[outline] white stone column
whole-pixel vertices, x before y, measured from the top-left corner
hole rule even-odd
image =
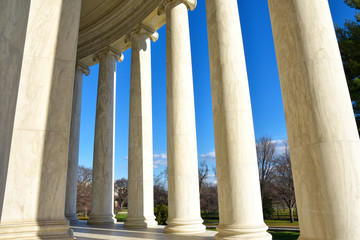
[[[140,26],[135,32],[131,33],[128,37],[132,45],[131,70],[130,95],[129,132],[128,175],[128,215],[125,223],[125,227],[130,228],[145,228],[157,225],[154,214],[153,176],[153,155],[152,132],[152,109],[151,86],[151,54],[150,50],[151,44],[150,40],[156,41],[159,34],[144,26]]]
[[[295,187],[301,234],[299,240],[352,240],[359,239],[360,233],[360,152],[359,138],[350,99],[333,24],[327,0],[268,0],[283,98]]]
[[[256,150],[252,114],[247,74],[237,2],[236,0],[212,0],[206,2],[211,80],[216,159],[219,209],[220,222],[217,228],[219,232],[215,238],[220,239],[272,239],[271,235],[266,232],[267,227],[264,223],[263,217]]]
[[[68,152],[71,103],[73,89],[77,43],[81,6],[81,0],[66,0],[48,1],[32,0],[30,4],[30,8],[23,54],[22,65],[17,65],[15,60],[12,67],[16,68],[21,67],[20,77],[10,151],[3,206],[0,218],[0,239],[73,239],[72,233],[64,216],[65,208],[66,173]],[[4,33],[19,31],[20,36],[23,29],[20,18],[19,25],[6,27]],[[24,8],[27,4],[14,1],[17,7]],[[21,40],[14,37],[14,41]]]
[[[71,120],[70,128],[69,145],[68,160],[67,177],[66,189],[65,210],[65,214],[66,218],[70,221],[78,221],[76,210],[77,192],[78,165],[79,145],[80,131],[81,109],[82,90],[83,74],[87,76],[89,75],[90,71],[87,67],[81,64],[77,64],[75,71],[75,75],[73,93],[72,103]]]
[[[0,220],[1,219],[7,174],[8,166],[14,122],[20,77],[25,41],[26,31],[30,7],[30,1],[16,0],[2,0],[0,3],[0,14],[1,18],[0,25],[0,46],[1,50],[0,59],[0,134]]]
[[[115,111],[116,76],[116,61],[122,62],[123,55],[109,48],[108,48],[94,55],[94,61],[98,60],[100,64],[99,72],[97,100],[95,130],[94,151],[93,169],[92,190],[92,204],[90,218],[87,224],[108,224],[113,223],[116,221],[114,217],[114,165]]]
[[[165,233],[192,233],[205,231],[205,227],[200,215],[200,206],[198,176],[198,163],[194,103],[192,69],[188,16],[188,7],[192,10],[196,7],[196,0],[192,1],[173,1],[164,0],[160,7],[160,11],[166,10],[166,49],[167,67],[166,71],[167,77],[167,146],[168,168],[168,216],[167,225],[165,228]]]

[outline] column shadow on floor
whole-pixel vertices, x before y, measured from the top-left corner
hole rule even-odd
[[[100,225],[96,226],[92,225],[87,225],[85,221],[79,221],[78,223],[72,224],[71,228],[73,229],[75,235],[77,240],[100,239],[163,239],[178,240],[191,237],[191,239],[206,240],[214,239],[215,231],[208,231],[204,233],[191,235],[182,235],[164,234],[164,226],[158,226],[153,228],[143,229],[125,229],[123,223],[119,223],[112,225]]]

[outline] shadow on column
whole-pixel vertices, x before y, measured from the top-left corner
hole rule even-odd
[[[69,228],[69,223],[65,216],[65,199],[68,151],[72,97],[74,81],[76,53],[68,50],[74,49],[76,51],[80,13],[81,1],[63,0],[61,5],[61,12],[57,35],[55,56],[50,56],[49,61],[53,61],[52,66],[52,71],[49,78],[50,84],[46,123],[43,144],[42,158],[40,159],[41,175],[40,177],[37,216],[36,218],[40,229],[37,236],[44,238],[56,236],[59,239],[73,239],[72,232]]]
[[[0,219],[1,223],[4,199],[10,152],[15,115],[15,114],[19,83],[20,78],[27,25],[30,5],[30,1],[17,0],[6,0],[0,2],[0,15],[4,21],[0,23],[0,80],[0,136],[1,136],[0,143]],[[7,31],[4,31],[5,27]]]

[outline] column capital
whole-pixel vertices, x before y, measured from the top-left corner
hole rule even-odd
[[[85,76],[88,76],[90,73],[89,67],[81,63],[77,62],[76,65],[76,69],[82,71]]]
[[[159,36],[158,32],[147,26],[142,24],[139,24],[139,26],[133,30],[128,34],[125,37],[125,43],[131,42],[133,37],[137,35],[141,35],[143,34],[147,36],[154,42],[156,42]]]
[[[112,56],[116,58],[116,59],[119,63],[123,61],[124,57],[122,53],[117,51],[117,50],[111,47],[106,47],[106,48],[101,50],[97,52],[93,55],[93,61],[98,61],[101,56],[106,55]]]
[[[165,12],[166,7],[171,3],[184,3],[187,7],[188,9],[193,10],[194,10],[197,4],[197,0],[163,0],[160,4],[158,8],[158,15],[160,15]]]

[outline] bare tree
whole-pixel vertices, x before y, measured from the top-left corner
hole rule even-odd
[[[199,190],[201,194],[202,188],[203,186],[205,181],[208,176],[209,172],[209,169],[207,164],[205,160],[203,160],[199,163],[198,170],[199,186]]]
[[[216,166],[212,166],[214,167],[212,169],[215,176],[216,177],[217,177],[217,173]]]
[[[168,193],[166,188],[167,170],[166,168],[165,170],[154,176],[154,205],[155,207],[161,204],[168,205]]]
[[[126,202],[127,204],[128,194],[128,180],[124,178],[122,178],[115,181],[114,188],[115,194],[117,195],[116,198],[115,198],[118,203],[121,212]]]
[[[91,208],[91,202],[92,182],[92,169],[81,166],[79,166],[78,169],[77,190],[77,212],[82,212],[86,217]]]
[[[275,152],[276,144],[273,142],[271,137],[267,136],[261,136],[256,142],[256,146],[257,158],[258,162],[260,183],[262,199],[264,200],[265,197],[269,197],[269,195],[271,191],[271,182],[273,179],[273,174],[276,164]]]
[[[283,143],[284,147],[282,152],[278,158],[278,164],[276,167],[276,174],[275,183],[276,189],[280,199],[282,199],[286,204],[289,210],[290,216],[290,221],[294,223],[294,216],[293,212],[296,204],[294,184],[293,183],[293,177],[291,167],[290,154],[289,152],[288,141],[284,139]]]
[[[202,190],[200,194],[200,202],[201,210],[204,211],[209,212],[207,211],[216,212],[218,211],[218,198],[217,185],[208,183],[205,182],[202,187]]]

